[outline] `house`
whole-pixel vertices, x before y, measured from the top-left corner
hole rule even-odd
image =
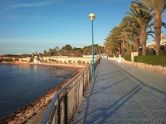
[[[160,44],[162,46],[166,46],[166,35],[165,37],[162,33],[161,35],[161,39]],[[156,44],[155,41],[151,41],[153,42],[147,43],[147,47],[150,48],[155,48]]]
[[[17,59],[19,60],[19,63],[29,63],[31,58],[29,57],[25,57],[27,58],[21,58]]]

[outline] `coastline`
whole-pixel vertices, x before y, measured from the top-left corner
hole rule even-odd
[[[83,68],[85,66],[83,65],[79,64],[81,65],[75,64],[65,64],[51,63],[29,63],[32,65],[43,65],[54,66],[61,67],[65,67],[74,68],[72,67],[79,68]]]
[[[47,92],[46,94],[40,97],[31,103],[29,103],[29,105],[21,107],[21,108],[14,112],[6,118],[2,120],[0,120],[0,124],[2,123],[5,124],[5,123],[14,124],[28,123],[34,120],[40,116],[42,116],[42,114],[46,109],[51,100],[56,92],[64,86],[68,80],[72,79],[72,78],[82,70],[84,66],[82,65],[80,66],[79,64],[78,66],[72,65],[63,64],[41,63],[37,64],[31,63],[3,63],[6,64],[23,65],[39,65],[50,66],[54,66],[58,68],[66,68],[74,70],[72,76],[62,82],[57,86],[48,91]],[[36,119],[39,121],[41,120]]]
[[[0,63],[0,65],[8,64],[9,65],[38,65],[51,66],[61,67],[68,68],[73,68],[71,69],[76,68],[82,68],[86,66],[81,64],[80,65],[78,64],[66,64],[52,63],[18,63],[14,62],[16,63]]]

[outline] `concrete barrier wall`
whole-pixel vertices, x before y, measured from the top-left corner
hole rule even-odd
[[[90,56],[79,57],[75,57],[59,56],[52,56],[48,57],[40,57],[38,61],[35,57],[33,63],[51,63],[66,64],[75,64],[79,65],[77,64],[81,65],[79,64],[83,65],[86,64],[90,64],[92,60],[92,57]],[[29,63],[30,61],[30,57],[26,57],[28,58],[19,58],[19,62],[22,63]],[[95,61],[99,59],[99,56],[95,56]]]
[[[166,67],[155,65],[151,65],[143,63],[135,62],[128,61],[124,60],[123,62],[127,64],[133,65],[133,66],[137,67],[151,71],[157,72],[161,73],[166,74]]]
[[[20,63],[25,63],[23,62],[27,63],[30,62],[30,57],[25,57],[27,58],[20,58],[18,59]]]
[[[127,61],[123,58],[115,57],[113,58],[109,58],[107,59],[113,60],[119,62],[123,62],[130,65],[144,69],[151,71],[157,72],[160,73],[166,74],[166,67],[161,66],[157,65],[152,65],[144,63],[137,62]]]
[[[59,57],[53,56],[51,57],[43,57],[43,60],[46,62],[50,62],[50,63],[54,62],[55,63],[70,64],[87,64],[91,63],[91,60],[93,60],[89,57]],[[98,58],[99,57],[95,57],[95,62]]]

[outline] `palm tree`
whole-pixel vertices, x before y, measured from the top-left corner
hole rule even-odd
[[[164,11],[166,8],[166,0],[141,0],[144,2],[144,6],[146,6],[147,7],[149,12],[153,17],[154,20],[153,25],[155,33],[156,50],[156,55],[159,55],[160,53],[160,48],[161,32],[161,28],[163,23],[162,20],[162,15]]]
[[[118,25],[117,27],[114,27],[111,32],[110,32],[108,36],[105,40],[104,47],[105,45],[105,50],[107,53],[111,53],[110,52],[114,54],[121,54],[121,42],[118,37],[120,35],[121,29]]]
[[[139,1],[135,1],[137,2],[133,2],[131,5],[131,8],[129,13],[135,20],[139,25],[140,29],[140,37],[139,35],[141,46],[142,44],[142,55],[146,55],[146,45],[147,35],[147,31],[148,25],[152,18],[149,13],[145,11],[141,8],[140,7],[139,5],[143,4]]]
[[[123,17],[125,18],[123,19],[121,24],[123,28],[121,35],[121,36],[125,41],[126,39],[128,43],[129,40],[131,45],[131,43],[134,45],[135,51],[139,52],[140,42],[139,35],[140,31],[140,27],[138,23],[136,22],[132,16],[125,16],[127,17]]]

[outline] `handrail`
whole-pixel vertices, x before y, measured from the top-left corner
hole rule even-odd
[[[92,73],[91,67],[89,64],[84,70],[79,73],[66,83],[66,85],[62,88],[54,95],[52,100],[40,123],[41,124],[66,124],[70,123],[72,119],[74,114],[78,108],[81,102],[82,102],[82,98],[84,97],[85,92],[88,87],[90,83],[91,77],[91,71]],[[95,64],[95,68],[96,67],[100,60],[97,60]]]
[[[51,115],[49,114],[52,114],[53,109],[55,106],[56,100],[58,99],[58,95],[62,93],[63,92],[65,92],[66,88],[70,83],[71,82],[73,81],[73,78],[70,80],[69,80],[65,86],[66,87],[64,87],[58,91],[58,92],[54,94],[53,98],[45,114],[44,120],[43,118],[41,122],[42,124],[46,124],[48,120],[47,117],[48,119]],[[74,77],[79,76],[81,74],[83,74],[81,73],[83,72],[79,73],[75,76]]]

